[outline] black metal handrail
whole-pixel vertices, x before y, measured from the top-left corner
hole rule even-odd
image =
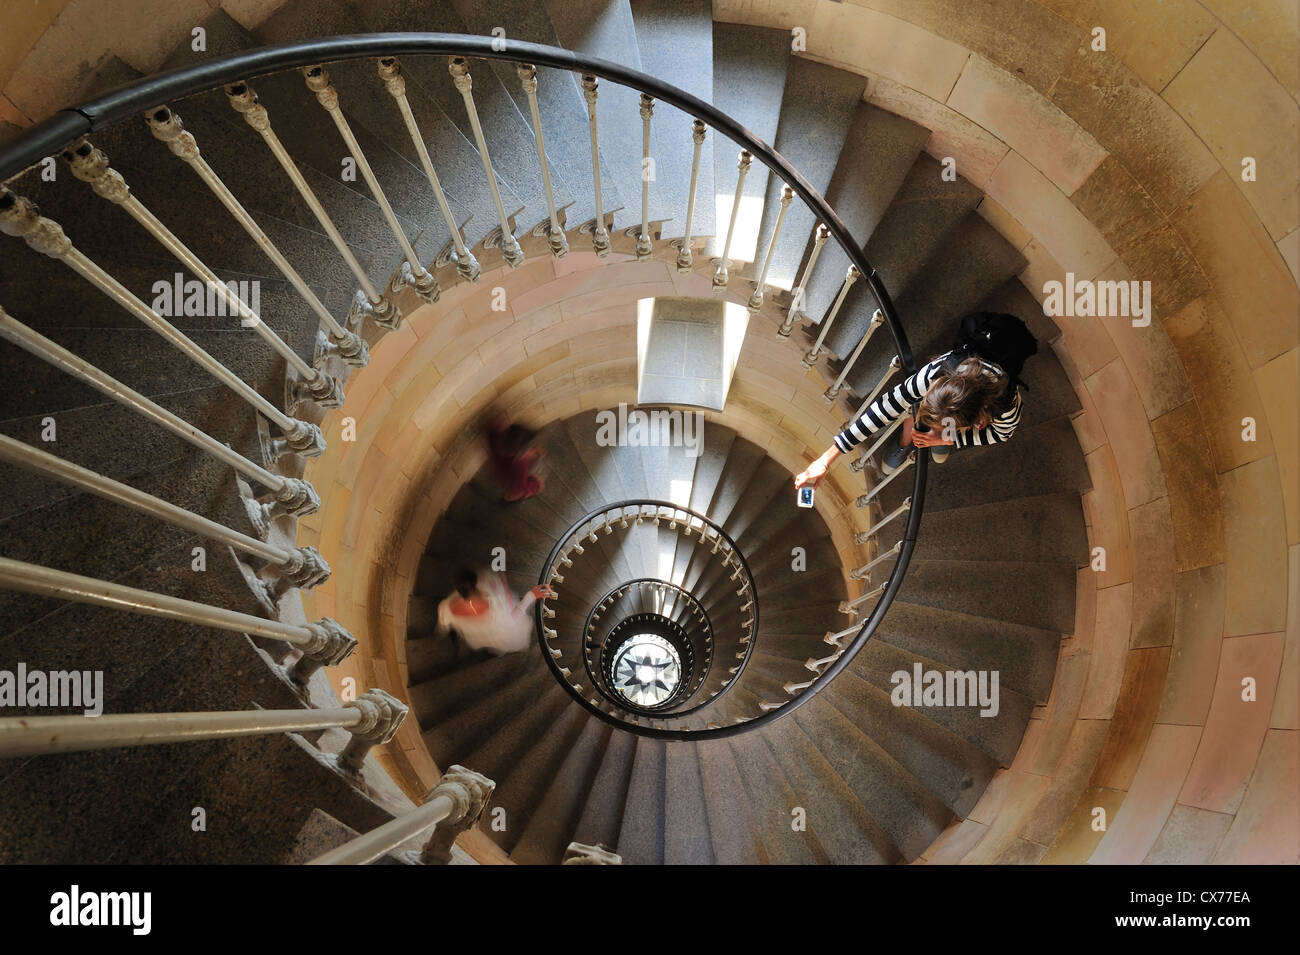
[[[717,523],[693,510],[670,502],[644,498],[620,501],[594,509],[572,524],[553,546],[542,566],[538,582],[545,585],[563,547],[585,526],[591,524],[600,516],[630,508],[650,507],[667,509],[696,519],[710,528],[735,556],[745,577],[750,583],[751,598],[753,602],[751,636],[737,672],[716,696],[683,710],[663,714],[663,719],[674,719],[689,715],[715,702],[738,683],[752,655],[760,622],[758,597],[753,575],[748,563],[736,543]],[[565,678],[548,649],[543,612],[544,601],[539,600],[535,607],[538,640],[545,660],[553,674],[574,700],[603,721],[637,733],[667,739],[698,739],[717,732],[713,730],[665,730],[642,727],[604,712],[576,691]],[[613,520],[656,519],[658,513],[642,514],[638,510],[636,514],[615,516]]]
[[[271,73],[342,60],[401,55],[441,55],[518,62],[593,75],[640,91],[687,113],[746,149],[795,192],[824,224],[871,289],[893,337],[903,373],[915,373],[917,364],[887,288],[836,211],[781,154],[745,127],[710,104],[677,87],[622,64],[560,48],[505,38],[435,33],[380,33],[327,37],[248,50],[137,80],[57,113],[28,130],[22,137],[0,150],[0,183],[6,182],[84,136],[182,98]],[[638,734],[664,739],[693,739],[731,737],[774,721],[806,702],[848,665],[878,627],[900,587],[913,552],[923,510],[929,451],[918,448],[911,506],[899,556],[882,595],[856,637],[818,679],[813,687],[778,708],[739,725],[696,731],[674,731],[635,727]],[[591,707],[597,717],[614,723],[607,715]]]
[[[610,589],[598,599],[589,611],[582,627],[582,646],[585,666],[589,677],[596,683],[598,675],[593,672],[590,649],[597,648],[588,642],[594,623],[593,618],[596,614],[597,608],[616,593],[638,585],[647,584],[673,591],[675,595],[681,596],[693,606],[703,618],[704,630],[709,639],[710,643],[714,643],[714,634],[711,620],[707,612],[691,592],[675,584],[655,578],[642,577],[626,581]],[[710,649],[707,661],[699,673],[693,693],[698,691],[706,682],[711,671],[714,659],[714,651]]]

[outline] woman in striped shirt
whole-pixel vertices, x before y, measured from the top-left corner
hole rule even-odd
[[[835,460],[906,414],[912,405],[918,405],[914,420],[910,415],[904,420],[898,442],[882,460],[882,471],[888,475],[902,466],[912,446],[932,448],[931,459],[939,464],[946,459],[951,449],[1000,443],[1010,439],[1020,421],[1021,405],[1019,390],[1002,368],[975,355],[960,356],[952,350],[936,358],[876,400],[834,437],[834,444],[795,478],[795,486],[818,485]]]

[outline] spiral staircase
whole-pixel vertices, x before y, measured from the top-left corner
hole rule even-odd
[[[1025,260],[975,211],[982,194],[923,151],[926,130],[863,102],[863,78],[791,54],[787,33],[711,22],[708,3],[356,3],[293,0],[250,35],[220,11],[207,20],[204,55],[182,44],[169,67],[191,67],[228,54],[322,36],[422,30],[483,36],[504,19],[512,36],[672,78],[787,162],[836,212],[839,225],[789,195],[757,146],[751,165],[722,136],[692,137],[691,116],[661,101],[649,121],[636,88],[605,80],[586,102],[578,75],[539,65],[533,93],[510,58],[468,60],[476,113],[469,113],[445,57],[398,52],[400,75],[366,55],[326,60],[327,73],[249,71],[246,82],[195,74],[196,94],[163,103],[148,91],[98,117],[90,138],[153,216],[220,281],[258,281],[261,319],[286,347],[263,348],[236,316],[170,316],[187,339],[250,387],[256,416],[121,306],[127,296],[152,303],[157,281],[189,270],[97,186],[97,155],[73,151],[50,182],[37,164],[6,181],[1,279],[4,435],[278,548],[271,560],[208,545],[205,571],[194,572],[196,533],[138,513],[7,455],[2,557],[302,628],[307,621],[283,555],[295,556],[293,481],[313,478],[311,430],[367,372],[363,354],[411,317],[469,278],[489,285],[521,261],[610,243],[609,263],[663,260],[716,285],[752,311],[748,334],[778,340],[840,423],[900,373],[946,347],[959,315],[982,307],[1019,314],[1045,343],[1059,334],[1017,279]],[[1069,418],[1080,404],[1049,348],[1026,366],[1026,415],[1008,446],[960,451],[939,467],[922,459],[885,481],[876,448],[852,462],[864,526],[847,550],[831,538],[836,514],[795,507],[790,471],[738,429],[708,419],[698,458],[682,447],[607,447],[597,442],[592,408],[544,423],[546,490],[507,507],[483,470],[451,496],[426,542],[407,614],[405,699],[435,765],[462,764],[492,779],[507,825],[482,828],[515,863],[558,863],[571,842],[614,849],[626,863],[895,863],[915,860],[1015,756],[1032,710],[1051,690],[1060,637],[1073,629],[1076,572],[1088,552],[1080,496],[1089,479]],[[408,812],[412,805],[374,759],[347,773],[335,761],[347,737],[338,726],[8,759],[0,763],[3,861],[299,862]],[[304,640],[190,619],[107,610],[7,564],[0,604],[4,667],[103,670],[106,714],[338,708],[327,659],[288,676]],[[527,651],[493,658],[435,632],[436,608],[462,565],[489,562],[490,542],[506,547],[506,577],[517,593],[549,581],[559,596],[538,606],[539,641]],[[262,469],[262,486],[208,448],[140,420],[137,410],[17,344],[19,322]],[[915,668],[998,672],[999,709],[894,706],[894,674]],[[669,697],[620,696],[611,658],[628,633],[655,635],[678,668]],[[114,302],[35,242],[27,199],[125,292]],[[187,163],[176,117],[267,240],[250,239]],[[305,203],[257,132],[257,103],[320,209]],[[432,185],[391,83],[397,74],[443,191]],[[362,151],[381,189],[338,175]],[[95,89],[139,79],[112,63]],[[204,806],[211,830],[192,838],[192,808]],[[641,179],[641,144],[657,159],[654,182]],[[327,109],[332,89],[355,147]],[[349,269],[325,221],[335,224],[356,268]],[[301,433],[261,410],[269,403]]]

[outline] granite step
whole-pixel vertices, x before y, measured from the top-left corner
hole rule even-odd
[[[979,747],[970,743],[928,718],[929,711],[893,705],[889,692],[862,679],[851,667],[827,689],[831,700],[859,725],[870,726],[873,740],[957,815],[965,817],[974,807],[1000,765]]]
[[[712,0],[630,0],[642,70],[650,75],[664,79],[707,103],[714,101]],[[666,103],[656,102],[652,119],[652,157],[655,162],[655,179],[663,202],[668,205],[674,218],[663,229],[664,238],[683,236],[694,148],[691,116]],[[713,167],[714,137],[706,135],[701,150],[692,236],[709,236],[715,233]]]
[[[766,864],[771,861],[754,822],[754,809],[750,804],[739,767],[727,739],[696,743],[699,759],[713,857],[719,865]]]
[[[775,143],[791,50],[790,32],[738,24],[713,22],[713,104],[768,144]],[[764,202],[770,176],[765,164],[754,162],[747,174],[729,255],[736,262],[755,262],[760,254],[758,242]],[[739,144],[710,132],[713,142],[714,214],[716,236],[706,245],[709,256],[721,256],[739,175],[738,162]]]
[[[840,149],[849,131],[867,85],[863,76],[801,58],[791,58],[787,74],[775,147],[819,193],[825,195],[831,183]],[[790,206],[774,251],[767,281],[771,286],[788,289],[793,286],[801,254],[817,223],[817,217],[802,202],[796,201]],[[780,208],[781,182],[771,176],[767,185],[757,245],[760,258],[766,254]]]
[[[759,735],[780,762],[790,784],[807,810],[809,827],[833,864],[893,864],[899,860],[899,855],[880,826],[870,816],[852,791],[826,760],[814,742],[793,718],[780,719],[762,730]]]
[[[864,254],[895,302],[922,271],[927,261],[945,247],[950,232],[981,200],[983,194],[966,180],[944,181],[940,163],[925,153],[920,153],[896,191],[883,217],[866,242]],[[847,355],[861,338],[878,304],[865,282],[859,281],[849,291],[838,319],[827,336],[832,354]],[[919,318],[899,311],[900,320],[910,340],[912,322]],[[917,360],[923,356],[913,347]],[[881,334],[882,343],[891,337]]]
[[[665,747],[664,863],[670,865],[707,865],[715,863],[710,836],[698,747],[688,743],[671,743]]]
[[[665,860],[665,815],[666,749],[668,744],[645,737],[636,739],[635,750],[617,841],[617,849],[625,864],[642,865],[662,865]]]
[[[1002,558],[1049,563],[1064,563],[1073,568],[1088,563],[1087,534],[1078,491],[1068,490],[1062,492],[989,503],[977,503],[943,511],[941,528],[936,526],[933,533],[920,535],[914,551],[914,558],[924,560],[981,560]],[[990,549],[990,532],[996,534],[997,550]]]
[[[526,751],[508,769],[503,777],[497,777],[498,785],[493,796],[493,806],[506,808],[506,827],[499,841],[511,853],[526,833],[532,821],[539,818],[537,811],[550,783],[563,768],[566,756],[586,737],[583,730],[593,720],[581,707],[571,703],[560,711],[553,721],[541,728]]]
[[[857,106],[843,142],[825,198],[863,248],[883,218],[891,202],[930,134],[929,129],[861,101]],[[842,285],[851,260],[835,240],[828,240],[807,283],[803,313],[817,320],[830,308]],[[813,250],[813,239],[809,236],[796,275],[802,276]],[[849,339],[836,336],[832,341],[839,347],[850,347]]]
[[[639,93],[631,88],[601,81],[598,88],[597,118],[602,157],[609,169],[624,208],[616,217],[616,228],[625,229],[640,225],[642,123],[639,111]],[[619,63],[632,69],[643,69],[634,20],[629,0],[546,0],[545,5],[560,45],[576,52]],[[653,222],[681,217],[685,213],[663,195],[660,181],[650,183],[649,220]],[[652,156],[665,153],[656,144],[655,128],[652,123]],[[606,199],[604,203],[606,211],[616,208]]]
[[[555,864],[561,859],[581,816],[613,733],[613,729],[595,718],[587,717],[579,739],[570,746],[562,764],[546,783],[547,789],[511,852],[511,859],[518,864]]]
[[[898,595],[912,602],[1025,625],[1066,634],[1073,632],[1076,591],[1076,573],[1072,564],[1055,565],[1015,560],[921,560],[913,559]]]
[[[570,226],[595,218],[594,187],[586,108],[577,76],[567,71],[539,67],[537,96],[546,150],[554,165],[563,171],[574,205],[567,211]],[[561,46],[544,6],[531,0],[452,0],[452,4],[470,32],[489,36],[494,28],[506,29],[508,37],[550,46]],[[487,63],[514,100],[518,111],[526,118],[530,117],[529,104],[520,84],[514,63],[492,60]],[[606,210],[624,206],[603,158],[600,163],[603,200]]]
[[[820,695],[793,713],[791,717],[816,745],[831,767],[851,790],[905,861],[912,861],[929,847],[953,817],[950,810],[827,699]]]
[[[879,705],[896,711],[907,709],[962,739],[1003,766],[1009,766],[1016,753],[1035,702],[1001,685],[1000,677],[995,702],[986,708],[969,698],[964,706],[950,705],[894,706],[892,696]],[[890,696],[901,684],[895,676],[901,672],[913,677],[918,663],[923,671],[949,672],[953,669],[881,641],[871,641],[853,661],[848,669],[853,675],[841,689],[837,680],[833,685],[840,694],[861,703],[860,687],[853,682],[855,678]],[[874,722],[858,724],[877,726]],[[990,776],[993,767],[986,766]],[[933,791],[941,791],[943,787],[935,787]],[[987,686],[991,694],[991,681]]]
[[[772,753],[759,733],[751,733],[731,738],[728,743],[739,773],[758,833],[771,863],[783,865],[826,864],[830,859],[812,830],[795,828],[802,812],[806,819],[807,807],[802,805],[801,796],[791,787],[780,760]]]
[[[616,729],[611,732],[594,778],[587,792],[580,816],[572,835],[573,841],[612,849],[617,845],[627,796],[631,782],[638,737],[630,733]]]
[[[952,229],[943,247],[927,261],[922,272],[900,292],[891,290],[918,365],[948,350],[956,337],[961,316],[972,310],[971,304],[982,300],[1025,268],[1026,260],[983,217],[971,211]],[[882,334],[872,341],[846,380],[855,395],[868,395],[895,353],[891,336]]]
[[[920,605],[899,598],[894,602],[872,639],[961,670],[999,670],[1001,685],[1037,702],[1045,702],[1054,679],[1061,635],[1055,632],[976,616],[951,610]]]

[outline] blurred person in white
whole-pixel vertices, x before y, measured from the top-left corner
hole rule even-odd
[[[437,610],[437,631],[439,635],[457,634],[472,650],[483,650],[498,655],[525,650],[536,639],[532,609],[537,599],[556,595],[547,585],[534,586],[520,601],[515,599],[502,574],[484,569],[477,572],[465,569],[458,574],[456,589],[439,603]]]

